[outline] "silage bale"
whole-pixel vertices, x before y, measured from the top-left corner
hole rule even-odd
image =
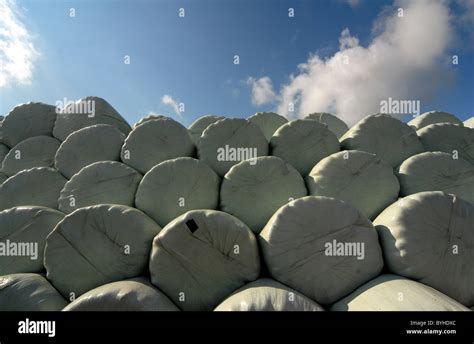
[[[67,181],[58,171],[52,168],[41,167],[21,171],[6,180],[0,187],[0,210],[11,208],[16,206],[31,205],[42,206],[55,209],[58,209],[58,198],[61,191]]]
[[[259,235],[259,241],[263,256],[271,276],[276,280],[302,293],[306,296],[321,304],[328,304],[336,301],[349,293],[362,284],[378,275],[383,267],[382,253],[378,241],[377,234],[369,220],[355,208],[345,202],[331,198],[315,196],[308,196],[293,201],[279,209],[272,217]]]
[[[42,103],[36,103],[30,102],[25,104],[21,104],[13,108],[5,118],[2,123],[2,127],[0,141],[11,147],[28,138],[38,136],[52,136],[53,129],[56,119],[56,110],[55,106],[49,105]]]
[[[396,167],[409,157],[424,151],[423,147],[414,129],[406,124],[391,116],[386,114],[376,114],[378,115],[367,116],[356,124],[345,134],[341,138],[341,147],[346,150],[360,150],[376,154],[382,159],[389,163],[392,167]]]
[[[121,158],[123,162],[131,166],[143,174],[147,172],[154,166],[166,160],[182,157],[191,157],[194,153],[195,147],[191,137],[186,128],[179,123],[171,119],[165,118],[160,119],[155,119],[147,121],[133,129],[126,139],[121,151]]]
[[[231,293],[246,283],[259,277],[260,265],[257,242],[253,234],[245,224],[231,215],[222,212],[211,210],[193,210],[179,217],[166,226],[156,237],[154,241],[150,261],[150,270],[152,283],[165,293],[179,307],[184,310],[212,310]]]
[[[338,139],[344,135],[349,129],[346,123],[336,116],[329,113],[312,113],[306,116],[305,119],[311,119],[316,120],[327,125],[329,130],[333,132],[336,135]]]
[[[146,279],[142,277],[128,280],[109,283],[96,288],[85,293],[64,308],[63,311],[180,311],[162,292],[157,289]]]
[[[248,284],[238,290],[222,302],[214,311],[305,311],[325,311],[322,307],[315,302],[296,291],[280,283],[268,278],[262,278]]]
[[[269,141],[277,129],[288,122],[286,118],[280,115],[273,112],[258,112],[248,118],[249,121],[256,124],[260,129],[264,135],[267,140]]]
[[[418,282],[395,275],[386,274],[380,276],[361,286],[352,293],[336,303],[331,307],[330,311],[439,311],[470,311],[466,307],[449,297],[430,287]]]
[[[0,144],[0,165],[8,153],[10,149],[9,148],[9,147],[1,143]]]
[[[375,219],[374,224],[378,230],[386,264],[389,270],[395,273],[428,285],[451,297],[465,305],[474,305],[474,266],[472,262],[474,258],[474,205],[455,196],[435,191],[414,194],[401,199],[387,208]]]
[[[197,209],[216,209],[218,205],[220,179],[214,171],[203,162],[192,158],[179,158],[165,161],[157,165],[148,172],[140,183],[135,198],[136,207],[144,212],[156,221],[160,226],[164,226],[180,215],[190,210]]]
[[[205,129],[198,143],[198,156],[212,168],[219,176],[223,176],[229,171],[231,167],[243,160],[254,159],[260,156],[264,156],[268,155],[268,142],[263,134],[257,125],[245,119],[235,118],[225,118],[210,125]]]
[[[2,172],[9,176],[11,176],[23,170],[38,167],[52,167],[54,164],[54,160],[56,152],[60,146],[61,142],[54,138],[49,136],[37,136],[35,137],[29,138],[22,141],[12,148],[3,161],[2,166]]]
[[[458,156],[468,161],[472,164],[474,164],[474,130],[470,128],[454,124],[444,123],[439,124],[433,124],[423,128],[423,129],[416,131],[426,151],[439,151],[448,153],[454,156]]]
[[[26,312],[39,311],[59,311],[67,305],[66,301],[58,292],[42,275],[33,273],[20,273],[3,276],[0,276],[0,310],[5,311],[22,311]]]
[[[84,167],[99,161],[116,161],[120,160],[120,152],[126,136],[116,128],[110,125],[99,124],[84,128],[73,133],[66,138],[59,148],[55,157],[55,166],[65,177],[69,179]]]
[[[474,204],[474,165],[461,158],[454,159],[451,154],[440,152],[424,152],[409,158],[402,163],[400,167],[397,175],[400,181],[400,194],[402,197],[424,191],[443,191],[447,193],[455,195]]]
[[[306,178],[306,183],[310,195],[331,197],[345,201],[357,208],[366,216],[370,219],[374,218],[387,206],[397,200],[400,186],[391,166],[374,154],[354,150],[335,153],[323,159],[314,167]]]
[[[463,123],[465,127],[474,128],[474,117],[472,117],[468,119],[463,122]]]
[[[132,168],[122,163],[113,161],[103,161],[94,163],[83,168],[77,173],[66,183],[61,191],[60,196],[58,201],[60,210],[66,213],[70,213],[76,209],[88,206],[100,204],[116,204],[130,206],[134,206],[135,193],[142,178],[142,175]]]
[[[158,119],[171,119],[171,118],[167,116],[154,114],[151,114],[147,116],[142,118],[137,122],[133,125],[132,129],[133,129],[142,124],[148,121]]]
[[[46,207],[28,206],[22,206],[0,211],[0,252],[2,252],[0,262],[0,276],[15,273],[20,273],[39,272],[43,270],[43,254],[47,236],[64,216],[61,212]]]
[[[126,135],[131,131],[130,125],[126,121],[108,102],[101,98],[90,96],[81,99],[74,103],[69,104],[69,107],[67,107],[58,113],[56,122],[54,124],[53,135],[60,140],[63,141],[72,133],[81,129],[95,125],[100,124],[112,125]],[[94,108],[94,113],[87,111],[92,109],[92,105]]]
[[[429,111],[431,112],[426,112],[420,115],[415,117],[415,118],[408,122],[408,125],[414,126],[418,130],[429,125],[439,123],[450,123],[462,125],[462,121],[461,121],[455,116],[451,114],[446,112],[436,111]]]
[[[47,238],[44,261],[48,280],[68,299],[72,296],[77,297],[90,290],[104,284],[142,275],[146,269],[153,238],[161,229],[157,224],[139,210],[127,206],[104,204],[79,209],[68,215],[60,222]]]
[[[304,181],[298,171],[289,164],[277,157],[260,157],[253,161],[249,160],[243,161],[233,166],[225,176],[222,182],[220,192],[220,209],[235,216],[247,224],[254,233],[259,233],[273,214],[283,205],[294,199],[306,196],[307,192]]]
[[[294,120],[280,127],[274,134],[270,141],[271,151],[271,155],[279,157],[289,163],[294,167],[304,176],[308,174],[315,164],[325,157],[339,151],[339,142],[335,134],[330,131],[327,126],[314,120],[305,119],[303,120]]]
[[[197,119],[190,125],[188,129],[196,145],[203,132],[209,125],[218,121],[219,120],[224,119],[224,117],[222,116],[208,115],[201,117]]]

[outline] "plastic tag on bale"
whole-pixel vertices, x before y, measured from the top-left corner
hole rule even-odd
[[[214,123],[219,120],[223,119],[225,118],[221,116],[208,115],[201,117],[196,120],[190,125],[188,129],[196,145],[203,132],[210,124]]]
[[[260,157],[254,160],[247,160],[233,166],[223,179],[220,192],[220,209],[237,217],[247,224],[252,231],[258,234],[263,228],[272,215],[283,205],[294,199],[306,196],[307,192],[304,181],[298,171],[289,164],[277,157]]]
[[[0,212],[0,276],[15,273],[19,273],[40,272],[44,270],[43,261],[43,254],[47,236],[64,216],[64,214],[55,210],[43,207],[27,206],[11,208]]]
[[[16,206],[29,205],[42,206],[55,209],[58,209],[58,199],[61,191],[67,181],[56,169],[41,167],[22,171],[7,179],[0,187],[0,210],[11,208]]]
[[[88,206],[102,204],[116,204],[134,207],[135,194],[142,177],[142,175],[132,168],[120,162],[108,161],[103,161],[94,163],[83,168],[77,173],[66,183],[61,191],[60,196],[58,201],[60,210],[66,213],[70,213],[77,209]]]
[[[3,160],[2,167],[2,172],[9,176],[11,176],[23,170],[38,167],[50,167],[54,166],[54,159],[61,142],[54,138],[47,136],[37,136],[22,141],[12,148]]]
[[[249,121],[256,124],[260,129],[264,135],[268,142],[269,141],[277,129],[288,122],[286,118],[278,114],[271,112],[258,112],[248,118]]]
[[[2,127],[0,141],[9,146],[12,147],[24,140],[31,137],[40,136],[52,136],[53,129],[56,119],[56,110],[55,106],[49,105],[42,103],[35,103],[32,102],[19,105],[13,108],[5,118],[2,123]]]
[[[470,203],[451,195],[436,191],[413,194],[401,199],[387,208],[375,219],[374,224],[378,230],[387,268],[392,272],[418,281],[434,288],[467,306],[474,305],[474,267],[473,263],[474,257],[474,206]]]
[[[324,196],[331,197],[345,201],[349,203],[358,209],[366,216],[370,219],[374,218],[387,206],[397,200],[400,187],[398,180],[389,164],[382,160],[374,154],[352,150],[335,153],[323,159],[314,167],[306,178],[306,182],[310,194],[314,196]]]
[[[259,241],[265,263],[272,277],[276,280],[302,293],[306,296],[321,304],[331,304],[346,295],[365,282],[377,276],[380,272],[383,266],[382,252],[378,242],[377,234],[370,221],[354,207],[342,201],[326,197],[308,196],[293,201],[279,209],[272,217],[259,235]]]
[[[45,252],[44,264],[47,271],[47,277],[58,290],[67,298],[77,297],[90,290],[104,284],[142,275],[146,270],[153,238],[161,229],[154,221],[140,211],[130,207],[118,205],[99,205],[79,209],[65,217],[48,237]]]
[[[54,129],[53,133],[55,137],[62,141],[64,141],[70,134],[83,128],[99,124],[105,124],[112,125],[126,135],[131,131],[130,125],[126,121],[108,102],[101,98],[89,96],[81,99],[65,108],[62,112],[58,113],[56,122],[54,124]]]
[[[257,125],[245,119],[233,119],[225,118],[210,125],[205,129],[198,143],[198,154],[199,158],[208,164],[219,176],[223,176],[229,171],[231,167],[243,160],[253,159],[259,156],[264,156],[268,155],[268,143],[265,137]]]
[[[451,114],[444,112],[435,111],[432,111],[421,114],[410,121],[409,120],[408,125],[414,126],[417,130],[432,124],[441,123],[449,123],[462,125],[462,122],[455,116]]]
[[[345,122],[339,118],[329,113],[311,113],[304,118],[307,119],[312,119],[325,124],[329,127],[327,128],[336,135],[338,139],[344,135],[349,129]]]
[[[244,284],[258,278],[260,270],[260,263],[257,242],[253,234],[245,224],[236,218],[226,213],[212,210],[193,210],[179,217],[166,226],[154,240],[150,263],[150,270],[152,283],[165,293],[181,310],[197,311],[212,310],[229,295]]]
[[[315,164],[325,157],[340,150],[339,142],[335,134],[330,131],[326,125],[313,120],[306,119],[304,120],[294,120],[280,127],[275,133],[270,141],[271,151],[271,155],[279,157],[293,166],[304,176],[308,174]]]
[[[267,278],[263,278],[250,283],[239,289],[220,304],[214,311],[273,311],[325,311],[322,307],[315,302],[296,291],[278,282]]]
[[[421,283],[398,276],[388,274],[382,275],[359,287],[352,293],[336,303],[331,307],[330,311],[430,311],[434,312],[451,311],[469,311],[469,309],[456,301],[436,290]]]
[[[177,159],[168,160],[157,165],[148,172],[141,181],[137,191],[135,199],[136,207],[143,211],[157,222],[160,226],[164,226],[180,215],[190,210],[197,209],[216,209],[218,205],[220,179],[214,171],[203,162],[192,158],[179,158]]]
[[[84,167],[99,161],[116,161],[120,160],[120,151],[125,139],[125,135],[113,126],[100,124],[81,129],[69,135],[59,148],[55,157],[55,167],[65,176],[69,179]]]
[[[163,311],[180,311],[162,292],[157,289],[145,278],[136,278],[128,280],[109,283],[89,291],[78,298],[62,310],[64,311]]]
[[[378,114],[365,117],[357,123],[345,134],[340,139],[342,149],[349,150],[359,150],[374,153],[393,167],[398,167],[406,158],[425,151],[414,129],[397,119],[387,114]]]
[[[43,311],[61,311],[68,303],[51,284],[40,274],[28,273],[15,274],[0,276],[0,310],[5,311],[22,311],[26,312]]]
[[[465,200],[474,204],[474,165],[461,158],[454,159],[451,154],[440,152],[424,152],[409,158],[402,163],[400,167],[397,175],[400,181],[401,189],[400,196],[405,196],[424,191],[443,191],[450,194],[453,194]]]
[[[194,155],[195,147],[191,137],[186,128],[179,123],[171,119],[164,118],[160,119],[155,119],[147,121],[133,129],[126,139],[121,152],[121,157],[122,161],[144,174],[149,171],[152,167],[164,161],[180,157],[190,157]]]

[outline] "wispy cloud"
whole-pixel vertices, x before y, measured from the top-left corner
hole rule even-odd
[[[257,106],[258,106],[273,102],[276,99],[276,95],[273,89],[272,83],[270,77],[264,77],[257,79],[252,77],[247,78],[247,83],[252,89],[252,103]]]
[[[0,16],[2,19],[0,22],[0,87],[6,87],[15,84],[30,84],[32,80],[34,63],[39,55],[33,44],[31,36],[22,21],[22,15],[16,3],[12,0],[2,0],[0,3]]]
[[[171,106],[176,115],[181,119],[182,118],[182,114],[179,108],[179,104],[172,96],[168,95],[163,95],[162,100],[161,100],[163,104]]]

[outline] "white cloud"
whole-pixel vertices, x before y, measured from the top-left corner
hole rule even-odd
[[[0,87],[10,86],[16,83],[21,84],[30,84],[32,78],[34,61],[38,58],[39,54],[33,45],[31,36],[21,20],[21,14],[15,2],[11,0],[2,0],[0,3],[0,16],[2,19],[0,22]]]
[[[339,51],[327,59],[323,59],[316,55],[311,55],[306,62],[298,66],[298,73],[291,75],[288,83],[282,86],[278,95],[268,91],[268,97],[261,96],[262,100],[276,98],[278,103],[276,111],[291,118],[302,117],[311,112],[328,112],[335,113],[350,125],[369,114],[380,112],[380,101],[386,99],[425,100],[452,80],[452,73],[443,63],[453,36],[450,13],[446,1],[426,0],[409,1],[405,0],[396,0],[390,11],[384,10],[374,24],[374,37],[367,47],[361,46],[357,38],[351,35],[348,29],[344,29],[341,34]],[[404,17],[397,17],[398,7],[404,8]],[[263,85],[271,85],[270,78],[264,77],[258,80],[265,80]],[[289,111],[291,102],[294,106],[294,112]],[[251,99],[255,103],[255,91]]]
[[[179,104],[172,96],[168,95],[163,95],[162,100],[161,100],[163,104],[171,106],[176,115],[180,118],[182,118],[182,114],[181,113]]]
[[[251,86],[252,90],[252,103],[257,106],[267,104],[273,102],[276,98],[275,92],[273,90],[271,79],[268,77],[264,77],[257,79],[251,77],[247,78],[247,84]]]
[[[344,2],[348,4],[349,6],[354,7],[358,6],[360,4],[360,0],[341,0]]]

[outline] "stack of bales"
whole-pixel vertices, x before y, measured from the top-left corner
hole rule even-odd
[[[428,112],[406,124],[385,114],[369,115],[350,128],[337,117],[326,113],[312,113],[304,119],[289,121],[276,113],[260,112],[244,120],[205,115],[187,129],[169,117],[153,115],[144,118],[131,127],[111,105],[101,98],[87,97],[58,112],[55,107],[35,102],[16,106],[0,124],[0,254],[0,310],[7,310],[244,311],[464,310],[474,306],[474,248],[474,130],[467,120],[464,124],[453,115],[442,112]],[[76,110],[88,109],[93,102],[93,114]]]

